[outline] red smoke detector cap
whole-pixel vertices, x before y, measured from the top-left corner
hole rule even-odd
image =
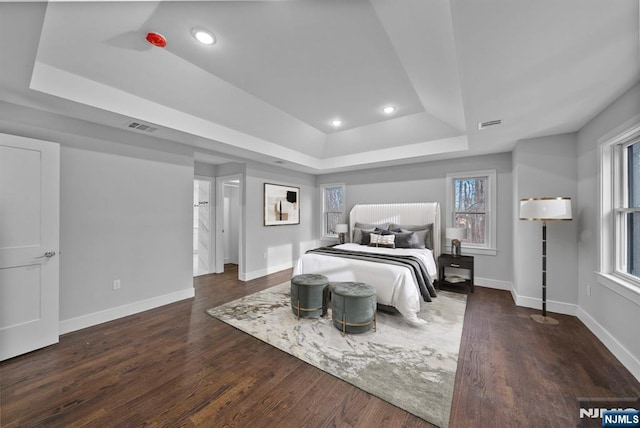
[[[158,33],[153,32],[149,32],[146,37],[146,40],[150,43],[155,46],[164,48],[165,47],[167,43],[165,37]]]

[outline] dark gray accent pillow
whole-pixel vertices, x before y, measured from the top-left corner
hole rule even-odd
[[[405,232],[395,233],[395,248],[419,248],[420,242],[418,235],[415,232],[409,231]]]
[[[371,243],[371,234],[373,234],[376,232],[372,231],[366,231],[368,232],[363,231],[362,234],[362,236],[360,244],[363,245],[369,246]]]
[[[412,248],[427,248],[433,250],[433,223],[430,224],[422,225],[407,225],[391,224],[389,228],[391,230],[399,230],[402,232],[414,232],[418,235],[419,243],[418,245]]]
[[[391,231],[386,229],[382,229],[378,227],[376,227],[374,231],[374,233],[382,235],[386,235],[395,234]]]
[[[353,241],[351,242],[358,244],[362,244],[362,242],[364,235],[374,231],[376,229],[374,228],[360,228],[354,227],[353,236]]]

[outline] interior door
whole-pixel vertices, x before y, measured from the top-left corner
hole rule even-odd
[[[59,221],[59,144],[10,135],[0,134],[0,361],[58,342],[59,332]]]

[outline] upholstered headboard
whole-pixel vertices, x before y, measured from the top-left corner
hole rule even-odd
[[[441,236],[440,213],[439,203],[435,202],[424,202],[422,203],[369,204],[363,204],[355,205],[350,212],[349,220],[350,232],[350,236],[353,237],[354,224],[357,222],[378,224],[386,222],[409,225],[420,225],[433,223],[434,256],[436,260],[441,253]]]

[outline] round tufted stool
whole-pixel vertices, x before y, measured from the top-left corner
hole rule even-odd
[[[315,318],[327,315],[328,290],[328,277],[318,274],[302,274],[293,277],[291,280],[291,305],[293,313],[299,318]]]
[[[337,329],[341,330],[343,335],[347,333],[362,333],[368,331],[373,327],[375,332],[376,326],[376,297],[375,288],[371,285],[359,282],[338,282],[332,283],[331,294],[331,303],[333,324]]]

